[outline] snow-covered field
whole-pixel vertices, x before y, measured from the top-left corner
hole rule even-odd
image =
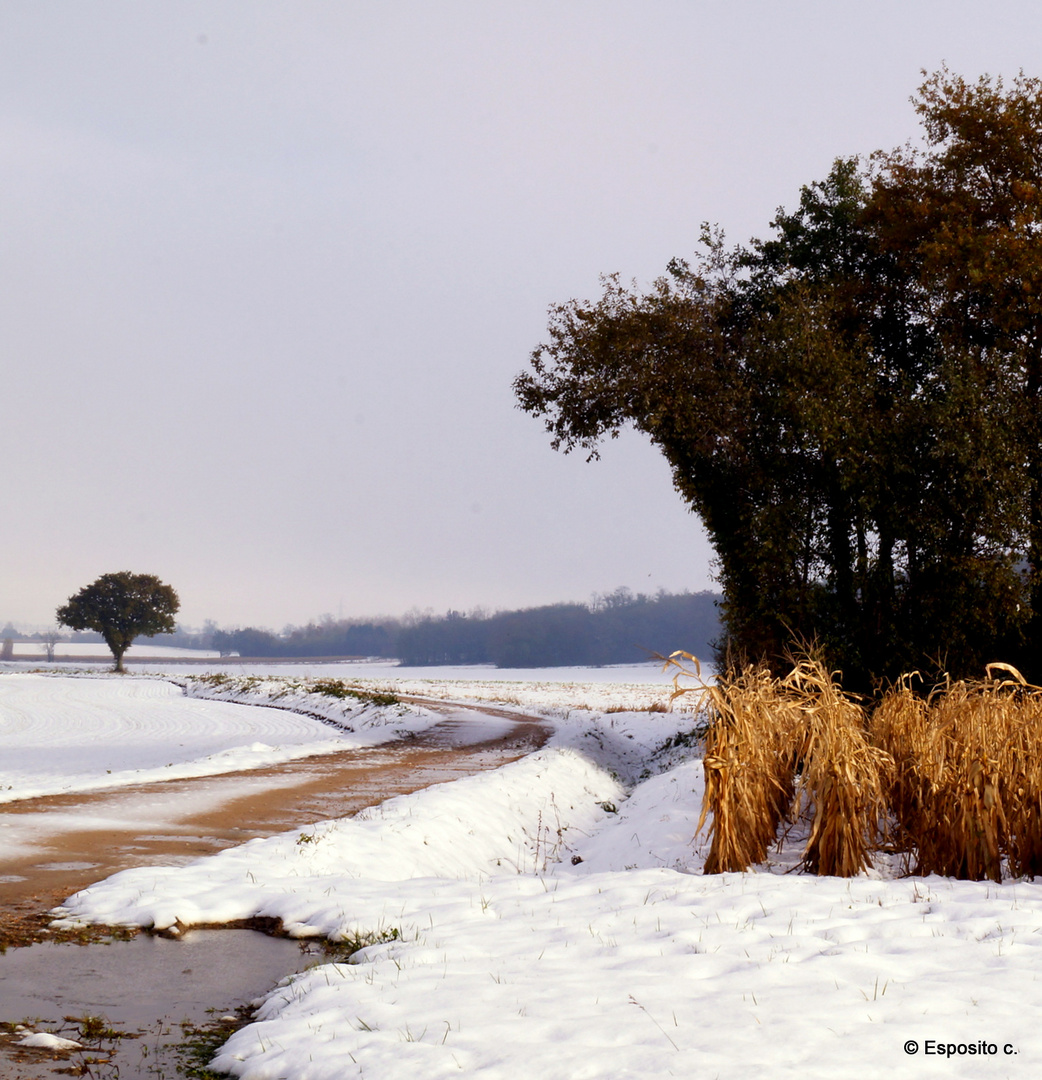
[[[478,1076],[496,1080],[651,1077],[1034,1076],[1042,1059],[1042,1035],[1033,1013],[1042,1002],[1042,887],[1031,882],[983,883],[875,876],[844,880],[765,872],[703,877],[701,848],[691,842],[701,798],[701,765],[683,746],[655,756],[655,748],[692,722],[682,714],[597,711],[615,695],[606,687],[603,700],[543,707],[558,727],[550,747],[498,770],[391,800],[355,818],[323,823],[231,849],[183,867],[127,870],[69,899],[63,919],[168,927],[260,915],[280,917],[291,933],[373,943],[342,963],[325,963],[273,990],[255,1022],[234,1035],[219,1056],[218,1067],[251,1080]]]
[[[643,709],[668,701],[673,675],[656,662],[598,667],[563,667],[536,669],[498,669],[491,665],[428,667],[405,667],[389,660],[330,663],[268,663],[232,664],[215,661],[199,669],[204,672],[223,672],[232,677],[255,675],[276,678],[338,678],[378,690],[463,702],[477,701],[533,708],[547,708],[556,712],[572,709],[605,710],[611,708]],[[161,664],[142,666],[139,670],[164,671]]]
[[[75,792],[244,770],[291,759],[372,744],[428,727],[441,717],[417,706],[373,707],[354,701],[307,694],[303,689],[289,690],[276,699],[278,708],[205,700],[201,696],[218,696],[220,691],[190,678],[180,678],[181,685],[157,678],[52,676],[29,673],[4,673],[0,679],[0,803],[41,795]],[[329,722],[289,710],[299,709],[326,717]]]

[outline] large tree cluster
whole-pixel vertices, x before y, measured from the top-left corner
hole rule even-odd
[[[913,100],[923,126],[923,145],[836,162],[827,178],[803,189],[796,209],[777,213],[768,239],[728,248],[719,231],[704,229],[702,255],[689,262],[675,260],[647,292],[605,277],[601,299],[552,307],[548,335],[514,385],[521,408],[544,419],[555,448],[596,454],[599,442],[629,424],[647,435],[669,460],[676,487],[710,532],[724,595],[725,648],[744,658],[777,661],[794,645],[813,642],[857,684],[932,665],[960,675],[994,659],[1012,659],[1042,676],[1042,104],[1042,81],[1033,78],[965,80],[945,69],[927,78]]]

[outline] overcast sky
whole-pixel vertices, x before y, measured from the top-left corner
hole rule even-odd
[[[45,625],[68,595],[106,571],[153,572],[180,591],[183,623],[280,627],[321,616],[538,605],[607,591],[711,588],[711,549],[673,490],[665,461],[636,435],[608,445],[599,464],[551,452],[540,422],[516,410],[510,384],[544,334],[549,303],[596,294],[603,271],[646,282],[695,249],[700,221],[718,222],[735,242],[763,234],[777,205],[794,205],[800,186],[825,176],[834,157],[892,147],[918,135],[909,95],[942,60],[961,75],[1042,73],[1042,15],[1036,3],[636,0],[366,0],[172,0],[0,0],[0,447],[4,500],[0,620]]]

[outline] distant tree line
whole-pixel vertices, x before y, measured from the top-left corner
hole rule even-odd
[[[300,627],[288,627],[280,634],[254,627],[232,630],[218,630],[212,633],[209,647],[220,651],[224,655],[236,653],[243,656],[264,657],[392,656],[396,636],[396,619],[375,621],[329,620]]]
[[[621,589],[585,604],[565,603],[495,613],[450,611],[442,616],[429,615],[361,621],[328,619],[302,627],[289,627],[280,634],[252,627],[233,630],[210,629],[201,635],[174,634],[169,643],[208,648],[253,657],[379,656],[399,659],[404,665],[427,665],[491,663],[503,668],[630,663],[683,648],[698,655],[708,655],[719,632],[716,594],[710,592],[644,595]]]
[[[609,594],[595,596],[590,603],[563,603],[491,613],[478,609],[468,613],[452,610],[443,615],[411,614],[401,618],[335,619],[329,616],[301,627],[287,626],[280,632],[254,627],[223,629],[209,619],[200,630],[179,626],[156,642],[161,645],[263,658],[354,657],[396,658],[406,665],[491,664],[505,668],[633,663],[680,648],[709,658],[721,631],[718,609],[719,594],[709,592],[645,595],[621,588]],[[104,644],[103,635],[96,631],[64,632],[53,630],[23,634],[8,622],[0,636],[14,641],[95,643]]]

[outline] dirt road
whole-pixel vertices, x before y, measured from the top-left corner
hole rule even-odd
[[[55,939],[47,927],[50,909],[81,888],[131,866],[179,864],[233,845],[319,820],[349,815],[391,797],[505,764],[541,747],[550,730],[538,719],[483,706],[447,706],[442,702],[424,700],[420,703],[446,714],[446,719],[419,737],[382,746],[287,762],[268,768],[77,795],[52,796],[4,804],[0,812],[4,839],[14,838],[11,855],[0,857],[0,947]],[[469,713],[510,722],[492,737],[466,718]]]

